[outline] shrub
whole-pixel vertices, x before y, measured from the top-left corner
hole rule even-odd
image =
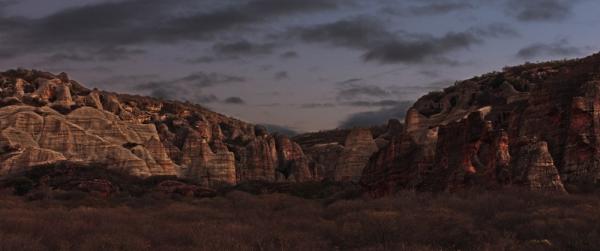
[[[32,180],[26,177],[15,177],[5,182],[5,186],[7,187],[11,187],[13,190],[15,195],[17,195],[21,196],[26,194],[32,190],[34,188],[35,184]]]

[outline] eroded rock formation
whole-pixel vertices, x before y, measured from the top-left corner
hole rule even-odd
[[[389,143],[386,135],[380,135],[374,136],[372,128],[357,128],[353,129],[343,129],[300,135],[294,138],[303,148],[307,156],[309,156],[311,169],[325,179],[334,181],[345,182],[356,182],[360,180],[363,170],[369,161],[369,158],[381,147]]]
[[[198,105],[87,89],[64,74],[55,75],[40,71],[14,70],[0,73],[0,175],[17,173],[32,167],[66,161],[106,167],[139,176],[176,175],[210,185],[223,183],[234,184],[245,181],[298,182],[328,180],[359,183],[374,196],[390,194],[400,189],[432,191],[454,191],[473,188],[492,189],[508,186],[522,186],[532,190],[557,192],[576,191],[583,184],[598,184],[600,177],[600,54],[582,59],[517,66],[456,83],[440,92],[433,92],[420,98],[406,114],[404,121],[390,120],[387,126],[357,129],[343,129],[299,135],[291,139],[283,135],[269,134],[265,128],[249,124],[208,110]]]
[[[0,175],[20,172],[33,167],[67,161],[106,167],[139,176],[175,175],[192,179],[207,185],[222,183],[233,184],[248,180],[263,180],[277,182],[320,180],[320,173],[309,168],[308,161],[299,145],[284,136],[268,134],[265,130],[211,111],[197,105],[86,89],[63,73],[56,75],[46,72],[23,70],[11,70],[0,74]]]
[[[528,65],[507,68],[502,72],[488,74],[457,83],[441,92],[430,93],[417,101],[407,114],[404,128],[397,131],[388,144],[373,156],[363,174],[361,182],[372,194],[378,196],[391,193],[402,188],[439,191],[452,191],[474,186],[493,187],[508,185],[522,185],[534,190],[563,192],[570,189],[575,190],[581,184],[597,183],[600,176],[599,156],[600,80],[597,73],[600,68],[600,54],[581,59]]]
[[[368,129],[353,129],[347,137],[345,142],[344,147],[336,164],[334,175],[334,179],[337,181],[356,181],[360,180],[363,170],[372,154],[378,150],[377,145],[370,130]]]

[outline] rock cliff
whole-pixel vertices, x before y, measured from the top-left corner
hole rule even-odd
[[[65,161],[104,167],[143,177],[162,175],[175,175],[209,185],[221,183],[235,184],[241,181],[262,180],[277,182],[282,181],[307,181],[320,179],[320,173],[310,169],[307,159],[299,145],[282,135],[269,135],[265,129],[210,111],[198,105],[87,89],[63,73],[56,75],[45,72],[19,69],[0,73],[0,175],[18,173],[36,166],[46,165]]]
[[[535,190],[563,192],[578,190],[581,184],[597,184],[600,177],[600,126],[600,54],[581,59],[534,64],[506,68],[501,72],[491,73],[460,82],[439,92],[430,93],[418,100],[408,112],[402,129],[392,130],[395,134],[387,145],[372,156],[363,173],[361,183],[375,196],[385,195],[404,188],[434,191],[452,191],[474,186],[491,187],[500,187],[508,185],[520,185]]]
[[[275,182],[300,182],[324,180],[359,183],[373,196],[389,195],[400,189],[428,191],[455,191],[474,188],[493,189],[509,186],[519,186],[538,191],[565,192],[577,190],[600,181],[600,54],[580,59],[517,66],[458,82],[442,91],[429,93],[418,100],[408,111],[403,123],[393,119],[385,126],[367,128],[341,129],[299,135],[291,139],[280,134],[269,134],[266,128],[249,124],[211,111],[193,104],[87,89],[63,73],[56,75],[40,71],[14,70],[0,73],[0,176],[22,172],[33,167],[66,162],[99,166],[142,177],[165,175],[182,177],[207,185],[234,184],[246,181]]]

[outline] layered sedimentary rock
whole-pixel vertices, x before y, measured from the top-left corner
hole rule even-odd
[[[522,185],[534,190],[563,192],[570,189],[576,190],[580,184],[597,183],[600,177],[599,154],[600,86],[597,72],[600,67],[600,54],[581,59],[528,65],[507,68],[502,72],[488,74],[457,83],[441,92],[430,93],[417,101],[407,114],[404,128],[395,135],[387,145],[373,156],[363,175],[361,182],[374,195],[388,194],[400,188],[412,188],[420,190],[456,190],[474,186],[495,187],[506,185]]]
[[[388,143],[371,157],[363,172],[360,182],[373,196],[380,196],[392,193],[397,190],[402,189],[415,189],[422,184],[428,172],[432,168],[435,156],[435,149],[438,133],[438,127],[430,128],[422,126],[419,131],[414,127],[410,127],[407,125],[418,125],[419,116],[407,116],[406,123],[407,127],[398,127],[396,121],[391,121],[386,132]],[[409,111],[409,115],[413,112]]]
[[[367,128],[340,129],[300,135],[293,138],[303,147],[304,151],[309,158],[311,169],[325,179],[333,181],[348,182],[355,182],[359,180],[371,156],[382,147],[388,144],[391,134],[382,134],[380,128]],[[399,122],[394,126],[401,126]]]
[[[539,191],[550,191],[565,192],[565,189],[558,171],[554,164],[554,160],[549,152],[547,143],[543,141],[539,141],[535,139],[529,139],[522,142],[518,152],[516,161],[514,162],[515,182],[522,184],[528,187],[532,190]]]
[[[186,176],[205,183],[223,182],[232,184],[236,184],[236,171],[234,154],[228,150],[226,146],[219,141],[213,141],[212,148],[209,143],[207,137],[202,137],[199,133],[193,132],[188,135],[182,151],[183,157],[181,164],[189,168]]]
[[[517,66],[456,83],[440,92],[432,92],[419,99],[406,114],[404,124],[392,119],[386,126],[358,129],[342,129],[301,135],[291,139],[285,136],[269,134],[266,129],[215,113],[197,105],[86,89],[65,74],[56,75],[38,71],[16,70],[0,73],[0,174],[13,174],[32,167],[66,161],[87,164],[94,164],[140,176],[176,175],[210,185],[224,183],[233,184],[246,181],[301,182],[319,180],[358,181],[374,196],[389,194],[399,189],[434,191],[453,191],[475,187],[492,188],[514,185],[526,187],[532,190],[562,192],[578,189],[582,185],[599,183],[600,174],[600,54],[583,59]]]
[[[64,73],[57,75],[45,72],[24,70],[11,70],[0,74],[0,170],[1,174],[16,173],[35,166],[46,165],[64,161],[101,166],[139,176],[174,175],[195,180],[207,185],[223,183],[233,184],[250,180],[263,180],[277,182],[299,182],[321,179],[320,173],[310,168],[307,159],[299,145],[284,136],[272,135],[260,128],[255,131],[255,126],[208,110],[198,105],[131,95],[123,95],[95,90],[89,90],[72,80]]]
[[[320,173],[323,178],[330,180],[334,180],[335,176],[336,166],[338,165],[338,161],[344,149],[343,145],[336,142],[330,143],[323,143],[314,145],[304,148],[306,155],[310,157],[310,164],[314,170]]]
[[[320,180],[321,176],[317,171],[310,169],[308,161],[301,147],[286,136],[282,135],[269,135],[263,127],[257,127],[256,132],[256,137],[249,142],[245,147],[238,147],[234,150],[239,159],[238,180],[256,180],[272,182],[289,182],[287,181],[299,182],[315,180]]]
[[[347,137],[344,145],[344,149],[341,153],[339,158],[336,164],[334,176],[335,180],[340,181],[357,181],[359,180],[366,165],[371,155],[378,150],[377,145],[370,130],[368,129],[353,129]]]

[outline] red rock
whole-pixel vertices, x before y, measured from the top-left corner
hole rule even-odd
[[[413,188],[425,190],[455,190],[473,186],[500,187],[506,184],[518,184],[526,186],[533,190],[552,191],[565,191],[564,187],[575,186],[582,183],[597,182],[600,176],[597,159],[600,159],[600,132],[597,122],[600,118],[600,83],[596,73],[600,67],[600,54],[585,58],[562,62],[535,64],[506,68],[503,72],[488,74],[459,82],[441,92],[429,94],[418,100],[408,113],[402,135],[394,137],[386,146],[373,156],[363,175],[362,184],[376,196],[392,193],[399,188]],[[431,132],[439,127],[439,133],[437,137]]]

